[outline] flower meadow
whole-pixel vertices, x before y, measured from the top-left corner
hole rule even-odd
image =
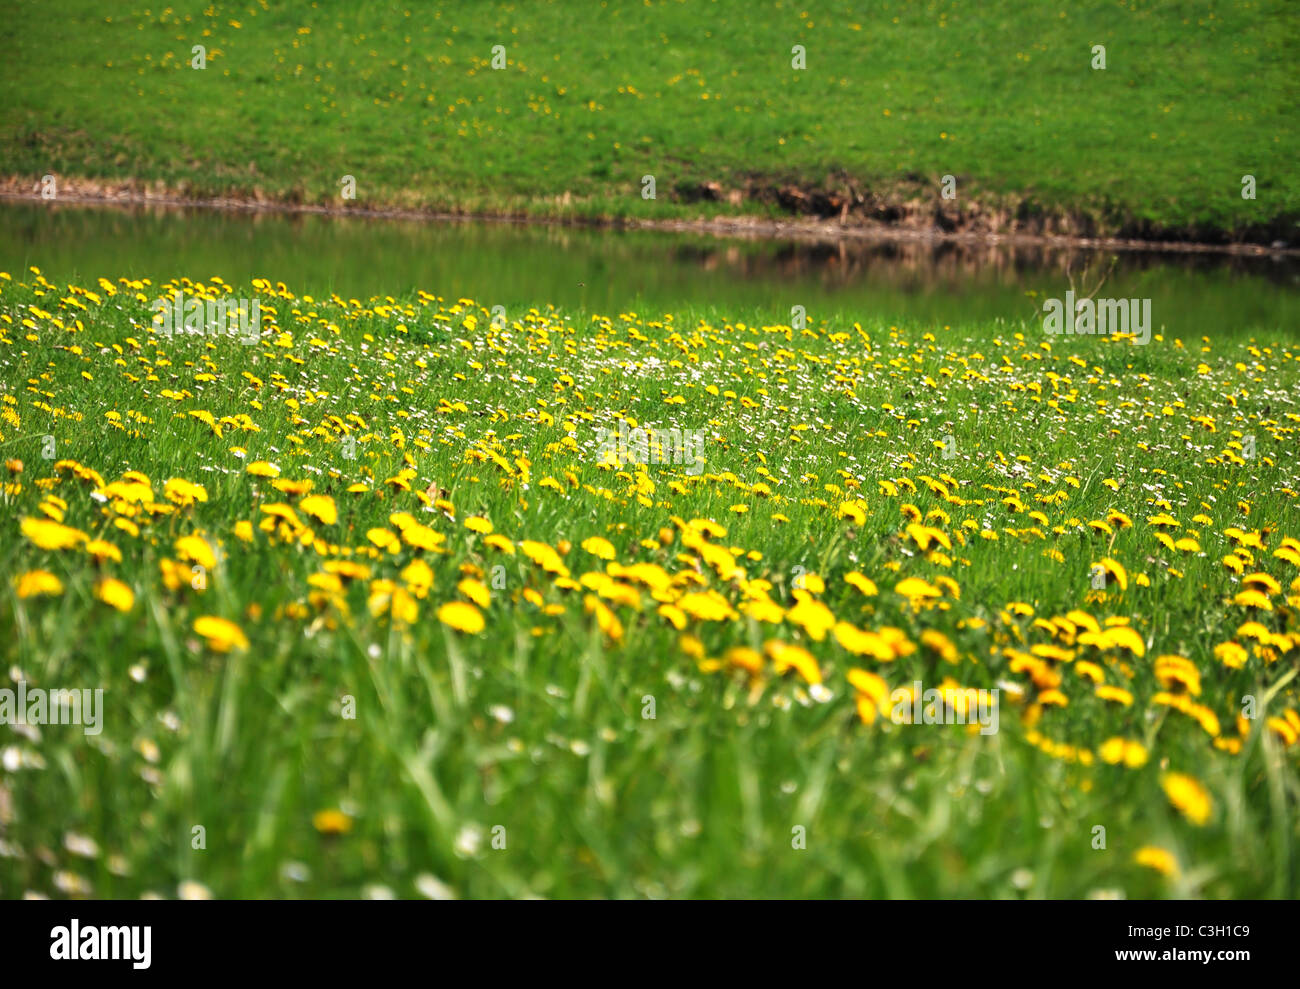
[[[863,314],[678,312],[519,310],[424,291],[398,298],[311,297],[278,282],[103,277],[58,286],[36,270],[0,274],[0,447],[4,458],[0,609],[6,691],[103,691],[97,732],[59,721],[54,702],[0,725],[0,897],[1295,897],[1300,786],[1300,344],[1285,339],[1100,336],[1047,336],[1038,322],[898,327]],[[257,300],[257,333],[158,332],[154,303],[179,294],[204,301]],[[663,436],[698,438],[659,457]]]

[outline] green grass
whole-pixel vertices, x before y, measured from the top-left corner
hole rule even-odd
[[[106,11],[102,4],[67,0],[58,4],[8,2],[0,26],[0,174],[156,181],[198,195],[259,193],[284,200],[339,203],[341,177],[356,176],[359,206],[388,205],[556,216],[679,217],[735,211],[735,207],[687,202],[684,192],[710,180],[728,187],[849,189],[937,205],[941,176],[956,175],[961,208],[977,202],[1028,217],[1051,212],[1075,217],[1081,230],[1291,238],[1300,206],[1294,175],[1296,15],[1283,0],[1250,3],[882,3],[778,3],[489,4],[394,7],[327,2],[305,5],[179,3]],[[193,44],[207,45],[207,69],[189,68]],[[1257,177],[1258,199],[1241,199],[1242,175]],[[1106,45],[1106,70],[1091,68],[1093,45]],[[655,175],[658,198],[641,198],[641,179]],[[489,67],[497,43],[507,47],[507,68]],[[806,48],[807,69],[791,69],[794,45]],[[750,201],[743,211],[773,212],[774,202]]]
[[[0,541],[0,666],[39,686],[105,688],[105,731],[91,738],[69,725],[0,733],[0,895],[172,896],[189,880],[222,897],[359,897],[376,885],[413,897],[435,877],[460,897],[1085,897],[1295,897],[1299,747],[1265,722],[1297,709],[1297,566],[1274,553],[1300,532],[1295,456],[1300,350],[1281,340],[1154,341],[1045,337],[1038,325],[967,324],[944,332],[811,315],[809,330],[734,322],[715,309],[619,314],[538,308],[492,330],[487,309],[422,295],[354,304],[259,287],[267,314],[261,343],[152,336],[148,308],[161,282],[72,287],[22,275],[0,283],[1,450],[25,465],[8,479]],[[824,577],[826,607],[858,628],[944,633],[958,650],[952,664],[924,645],[888,663],[859,656],[793,622],[689,621],[707,659],[778,637],[813,654],[831,697],[766,663],[758,688],[737,670],[706,671],[643,589],[639,609],[609,601],[623,634],[603,634],[579,589],[566,589],[520,554],[506,557],[463,524],[476,513],[513,541],[572,542],[563,557],[575,580],[605,567],[580,546],[591,535],[610,539],[621,563],[654,562],[739,604],[769,580],[772,601],[792,607],[796,566]],[[864,666],[896,686],[1020,684],[1024,700],[1002,694],[999,732],[859,722],[845,672]],[[1147,646],[1143,657],[1075,642],[1073,662],[1053,660],[1068,707],[1044,706],[1007,652],[1056,641],[1012,602],[1047,620],[1075,609],[1130,621]],[[600,468],[594,432],[623,413],[655,425],[707,429],[706,471],[695,478],[674,466]],[[348,550],[387,580],[419,556],[433,566],[435,583],[409,626],[370,612],[365,580],[315,599],[309,578]],[[244,470],[262,459],[336,499],[338,523],[305,522],[324,552],[257,528],[271,502],[300,502]],[[1200,671],[1200,702],[1233,741],[1243,694],[1262,704],[1238,753],[1222,748],[1191,718],[1157,702],[1156,656],[1183,655]],[[65,524],[117,545],[123,561],[95,564],[85,549],[41,550],[19,532],[54,496],[66,503]],[[436,617],[465,574],[504,568],[480,634],[455,632]],[[1266,571],[1283,585],[1266,613],[1232,601],[1243,585],[1220,561],[1237,552],[1232,527],[1260,536],[1245,572]],[[222,549],[203,589],[165,587],[159,568],[194,531]],[[445,553],[377,550],[367,534],[405,510],[445,536]],[[131,469],[149,476],[157,507],[136,506],[137,538],[113,522],[130,509],[63,461],[99,471],[106,486]],[[718,521],[745,574],[726,577],[684,541],[690,519]],[[1195,776],[1213,802],[1203,826],[1181,816],[1160,787],[1165,771]],[[217,654],[192,629],[202,614],[236,621],[251,646]],[[904,577],[957,581],[935,607],[913,609],[893,589]],[[1077,665],[1087,659],[1134,695],[1131,707],[1100,701]],[[1095,758],[1113,736],[1142,742],[1151,758],[1134,770]],[[63,580],[61,596],[19,598],[14,581],[40,567]],[[906,531],[910,503],[954,544],[924,551]],[[1165,510],[1201,548],[1167,550],[1149,519]],[[162,486],[176,476],[205,485],[206,503],[170,507]],[[94,598],[100,577],[120,578],[136,595],[125,614]],[[1124,564],[1129,585],[1094,589],[1090,567],[1104,556]],[[1168,878],[1133,862],[1141,846],[1165,848],[1180,865]],[[312,815],[337,807],[352,824],[346,835],[318,833]],[[1235,638],[1249,653],[1240,670],[1217,660],[1214,647]],[[1086,526],[1114,511],[1134,522],[1105,536]],[[454,505],[455,519],[417,498],[430,485]],[[1258,649],[1237,630],[1254,618],[1272,642]],[[853,570],[880,585],[873,598],[844,583]],[[388,485],[411,457],[410,492]],[[861,505],[863,521],[836,518],[844,500]],[[217,434],[193,412],[230,418]],[[57,462],[41,459],[45,435],[55,437]],[[206,849],[191,848],[193,827],[206,827]],[[339,716],[343,696],[355,698],[356,719]]]

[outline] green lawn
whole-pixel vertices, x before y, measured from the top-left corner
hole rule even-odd
[[[0,438],[6,464],[0,548],[0,668],[36,687],[104,689],[103,733],[66,725],[0,729],[0,896],[536,896],[1295,897],[1298,884],[1300,515],[1296,451],[1300,350],[1285,341],[1049,337],[1035,323],[956,326],[946,332],[810,315],[807,327],[744,324],[716,310],[592,314],[538,307],[502,314],[454,298],[314,299],[260,282],[260,341],[151,334],[149,302],[175,286],[106,280],[74,287],[16,271],[0,277]],[[996,734],[954,725],[895,724],[868,692],[916,683],[1001,690]],[[705,431],[704,466],[599,462],[597,432],[620,421]],[[187,294],[225,298],[227,285],[184,283]]]
[[[195,194],[253,194],[314,203],[340,202],[342,176],[356,178],[357,204],[560,216],[678,217],[721,212],[779,210],[767,191],[783,185],[876,194],[883,201],[1005,209],[1024,219],[1044,214],[1075,216],[1081,230],[1294,239],[1300,200],[1295,179],[1297,17],[1290,3],[925,3],[825,3],[681,2],[428,5],[184,3],[127,7],[65,2],[5,2],[0,37],[0,174],[154,181]],[[688,202],[690,191],[707,181],[757,193],[741,207]],[[944,175],[958,179],[955,204],[938,198]],[[207,68],[190,68],[195,44],[207,46]],[[1257,178],[1257,200],[1241,198],[1245,174]],[[1106,69],[1092,69],[1094,44],[1106,46]],[[657,199],[641,198],[645,175],[655,176]],[[505,46],[506,68],[491,68],[494,45]],[[791,68],[795,45],[805,49],[806,69]]]

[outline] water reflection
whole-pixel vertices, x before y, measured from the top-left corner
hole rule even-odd
[[[10,202],[0,205],[0,268],[13,272],[34,264],[56,281],[93,279],[101,275],[221,277],[238,286],[262,275],[315,295],[335,291],[344,296],[399,295],[422,288],[450,298],[471,297],[488,305],[555,305],[599,312],[707,306],[741,317],[788,318],[791,305],[801,305],[814,317],[834,314],[943,325],[990,319],[1034,320],[1039,307],[1033,295],[1060,296],[1073,284],[1086,292],[1100,283],[1100,296],[1152,298],[1156,324],[1181,337],[1228,333],[1295,334],[1294,306],[1300,286],[1300,262],[1296,258],[1221,254],[1086,251],[1058,246],[910,240],[773,241],[492,221],[416,221],[248,211],[222,211],[151,207],[110,208]]]

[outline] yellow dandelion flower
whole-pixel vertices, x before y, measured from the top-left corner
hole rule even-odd
[[[763,656],[752,648],[741,646],[736,646],[727,650],[722,657],[724,664],[744,670],[756,677],[762,674]]]
[[[210,570],[216,566],[216,555],[210,544],[202,536],[192,534],[178,539],[175,544],[176,553],[180,558],[199,565]]]
[[[600,559],[607,561],[614,560],[616,555],[614,546],[607,540],[598,536],[592,536],[583,541],[580,545],[584,551]]]
[[[134,604],[135,598],[134,592],[124,583],[114,578],[105,578],[97,583],[95,587],[95,597],[103,602],[124,613],[130,611]]]
[[[836,620],[832,612],[823,604],[810,597],[805,596],[791,609],[786,614],[786,620],[801,626],[814,641],[822,641],[829,630],[835,626]]]
[[[400,575],[416,597],[423,598],[432,587],[434,582],[434,573],[427,563],[422,559],[416,558],[400,571]]]
[[[856,572],[851,572],[844,575],[844,582],[855,588],[865,596],[871,597],[878,595],[878,589],[876,584],[871,580],[860,573]]]
[[[1152,869],[1167,877],[1177,876],[1179,871],[1176,859],[1170,851],[1154,846],[1144,846],[1135,853],[1134,860],[1137,865]]]
[[[196,619],[193,624],[193,631],[204,638],[209,648],[216,652],[226,653],[234,649],[245,650],[249,649],[249,641],[238,625],[226,619],[214,616],[203,616]]]
[[[469,634],[476,634],[482,631],[485,626],[484,618],[478,609],[471,604],[464,602],[454,601],[443,604],[438,611],[438,619],[445,625],[455,630]]]
[[[457,587],[459,592],[481,608],[486,609],[490,604],[490,593],[487,587],[480,581],[470,578],[465,578],[458,583]]]
[[[58,550],[72,548],[88,540],[88,536],[80,530],[47,519],[23,518],[20,525],[21,531],[27,539],[38,547],[45,550]]]
[[[322,834],[331,835],[341,835],[346,834],[352,829],[352,821],[350,817],[338,809],[329,809],[319,811],[313,815],[312,821],[315,829]]]
[[[1099,569],[1105,573],[1106,585],[1117,584],[1121,591],[1126,590],[1128,585],[1127,571],[1116,559],[1105,557],[1100,561],[1092,565],[1093,572]]]
[[[814,657],[804,648],[777,640],[771,640],[765,644],[764,650],[773,663],[775,671],[779,676],[792,668],[810,685],[821,684],[822,675]]]
[[[170,500],[183,507],[191,505],[196,502],[204,503],[208,502],[208,495],[206,490],[203,486],[181,478],[171,478],[164,484],[164,495]]]
[[[311,495],[302,499],[299,503],[299,508],[306,514],[317,519],[323,524],[332,525],[337,522],[337,508],[333,498],[328,495]]]
[[[1197,826],[1204,826],[1210,818],[1213,808],[1213,802],[1208,792],[1200,782],[1188,775],[1170,771],[1162,776],[1161,784],[1170,802],[1188,821]]]
[[[1099,684],[1094,692],[1097,697],[1102,700],[1119,704],[1125,707],[1131,706],[1133,702],[1133,696],[1129,691],[1111,685]]]
[[[62,594],[64,587],[62,582],[56,575],[44,570],[33,570],[23,574],[15,580],[17,597],[24,599],[37,596],[56,596]]]
[[[121,551],[114,545],[104,540],[91,540],[85,544],[85,550],[99,562],[110,560],[121,563],[122,559]]]
[[[1268,596],[1256,588],[1247,588],[1237,593],[1233,599],[1233,605],[1254,608],[1266,611],[1273,611],[1273,606]]]
[[[484,540],[484,544],[508,555],[515,555],[515,549],[514,545],[510,539],[503,535],[495,533],[487,536]]]

